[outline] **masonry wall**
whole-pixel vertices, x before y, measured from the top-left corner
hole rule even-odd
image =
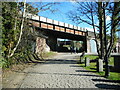
[[[39,55],[44,52],[49,52],[50,51],[49,47],[46,43],[46,39],[41,37],[37,37],[36,40],[36,53]]]

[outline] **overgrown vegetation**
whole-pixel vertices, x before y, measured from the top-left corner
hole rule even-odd
[[[2,57],[3,55],[2,62],[2,67],[4,68],[8,68],[13,64],[17,64],[21,62],[25,62],[23,61],[25,60],[27,56],[31,54],[31,43],[30,43],[28,38],[30,34],[30,29],[27,23],[27,19],[26,19],[20,15],[19,11],[21,11],[21,7],[24,7],[24,3],[8,2],[2,2]],[[23,20],[24,18],[24,22]]]
[[[58,53],[55,52],[46,52],[48,53],[43,53],[43,58],[46,58],[52,56],[52,57]]]
[[[39,11],[44,11],[48,10],[53,11],[53,9],[51,7],[57,3],[44,3],[40,2],[38,3],[34,3],[26,2],[26,0],[23,2],[0,2],[3,4],[1,5],[2,11],[2,16],[0,16],[0,18],[2,21],[2,53],[1,51],[2,55],[0,58],[0,66],[3,68],[8,68],[12,65],[14,64],[18,64],[22,62],[22,63],[26,63],[32,60],[33,59],[32,57],[34,57],[34,59],[40,60],[41,58],[36,55],[32,48],[33,48],[33,42],[35,42],[34,36],[35,36],[32,30],[33,27],[30,27],[29,23],[27,18],[25,18],[26,13],[29,13],[37,15]]]

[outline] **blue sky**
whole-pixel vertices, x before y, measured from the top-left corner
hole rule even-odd
[[[70,24],[78,26],[83,28],[87,28],[89,31],[93,31],[92,27],[89,25],[85,23],[80,23],[82,24],[77,25],[69,19],[69,18],[67,14],[70,10],[74,11],[76,9],[73,7],[77,6],[76,3],[72,2],[60,2],[60,4],[53,6],[52,7],[53,9],[57,9],[56,12],[52,13],[48,10],[49,11],[42,11],[37,14],[40,16],[47,17],[47,18],[59,21]],[[109,22],[110,20],[110,16],[106,16],[106,21]],[[93,52],[96,52],[96,49],[94,48]],[[99,24],[98,20],[97,22],[96,20],[96,24]],[[95,42],[91,41],[91,45],[92,44]],[[92,45],[92,47],[96,47],[94,45],[96,44]],[[42,2],[45,3],[49,3],[47,2]]]
[[[81,23],[80,25],[77,25],[69,19],[67,14],[70,10],[74,10],[74,7],[77,5],[73,2],[61,2],[61,4],[57,5],[56,5],[52,8],[57,9],[58,9],[54,14],[49,11],[45,11],[41,12],[38,13],[39,16],[47,17],[47,18],[59,21],[70,24],[82,27],[83,28],[90,28],[91,30],[92,27],[85,23]],[[89,42],[93,45],[91,45],[92,47],[91,48],[93,53],[97,52],[96,51],[96,48],[93,49],[94,46],[95,48],[95,43],[93,40]],[[65,39],[58,39],[63,41]]]
[[[66,22],[67,23],[71,21],[69,20],[68,19],[68,18],[66,14],[67,12],[73,9],[72,3],[68,2],[61,2],[63,3],[53,6],[54,9],[58,9],[54,14],[49,11],[40,12],[39,15],[42,16],[49,17],[47,18],[53,19],[59,21]]]
[[[84,23],[83,23],[79,25],[77,25],[69,19],[67,14],[70,10],[74,10],[74,6],[75,6],[77,5],[73,2],[60,2],[60,4],[53,6],[54,9],[58,9],[57,10],[55,13],[51,13],[49,10],[47,11],[38,12],[40,13],[38,15],[40,16],[47,17],[47,18],[59,21],[70,24],[82,27],[83,28],[87,28],[85,27],[90,28],[90,26]]]

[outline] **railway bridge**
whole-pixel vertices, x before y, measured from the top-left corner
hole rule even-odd
[[[57,38],[66,39],[77,41],[81,41],[83,42],[82,46],[84,50],[84,51],[89,52],[91,52],[90,40],[94,38],[93,32],[91,32],[87,31],[87,29],[76,26],[66,23],[61,22],[54,20],[50,19],[40,16],[29,14],[27,14],[26,17],[27,17],[29,21],[29,25],[32,27],[34,27],[33,31],[37,32],[38,37],[39,35],[43,36],[46,40],[47,45],[49,46],[52,51],[56,51],[57,49]]]

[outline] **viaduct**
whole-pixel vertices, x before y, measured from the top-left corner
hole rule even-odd
[[[53,51],[57,51],[57,38],[66,39],[78,41],[82,41],[83,42],[83,46],[82,46],[87,53],[90,53],[91,51],[90,40],[94,39],[94,37],[93,32],[88,31],[84,28],[83,28],[69,24],[61,22],[54,20],[39,16],[30,14],[27,14],[26,17],[29,21],[29,25],[32,27],[32,31],[37,35],[35,36],[41,37],[45,40],[42,41],[38,39],[37,38],[36,43],[40,44],[47,43],[47,44],[50,48]],[[38,47],[36,47],[36,48],[40,48]],[[39,46],[41,45],[36,45]],[[34,47],[35,49],[35,45]],[[37,52],[39,52],[38,50]]]

